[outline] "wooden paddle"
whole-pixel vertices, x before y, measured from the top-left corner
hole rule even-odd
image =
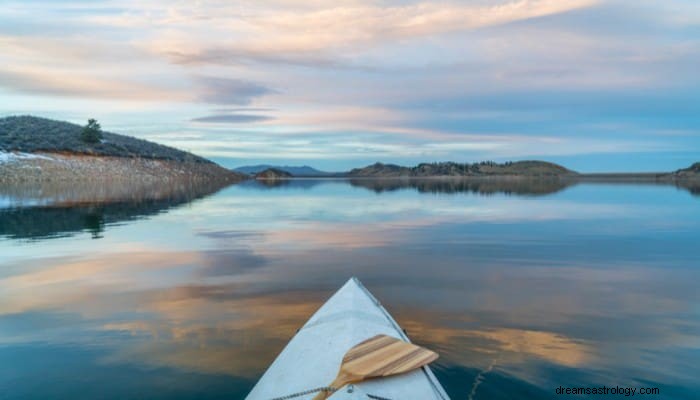
[[[386,335],[377,335],[354,346],[344,355],[338,375],[330,385],[331,388],[339,389],[346,384],[355,383],[373,378],[390,376],[408,372],[426,365],[439,357],[437,353]],[[332,394],[332,392],[321,392],[312,399],[315,400],[324,400]]]

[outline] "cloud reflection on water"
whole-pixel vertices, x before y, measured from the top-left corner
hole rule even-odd
[[[500,378],[544,389],[569,382],[631,384],[645,379],[690,388],[697,368],[687,362],[698,348],[699,323],[694,311],[700,300],[695,284],[700,276],[692,263],[695,204],[672,198],[675,208],[656,215],[659,203],[617,198],[603,187],[593,200],[582,193],[533,200],[510,197],[433,196],[404,192],[377,195],[330,183],[305,192],[271,194],[234,187],[196,204],[147,220],[112,228],[104,240],[87,242],[79,236],[17,246],[14,241],[0,241],[0,250],[10,249],[14,257],[0,271],[0,349],[34,342],[55,346],[100,347],[96,365],[135,366],[256,380],[287,341],[321,303],[351,275],[359,276],[417,342],[440,351],[441,357],[437,370],[450,386],[466,390],[478,371],[493,367],[481,389],[487,393]],[[664,229],[645,233],[644,228],[671,219]],[[64,248],[62,255],[52,255],[54,243]],[[166,237],[153,237],[153,232],[168,232]],[[615,229],[600,224],[613,220]]]

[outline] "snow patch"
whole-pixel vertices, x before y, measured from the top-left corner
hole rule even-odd
[[[10,208],[29,207],[44,206],[52,204],[50,200],[46,200],[29,198],[27,199],[18,197],[10,196],[0,196],[0,210]]]
[[[21,152],[10,152],[0,151],[0,164],[5,163],[15,162],[23,160],[38,159],[50,160],[54,160],[53,158],[46,156],[38,154],[27,153]]]

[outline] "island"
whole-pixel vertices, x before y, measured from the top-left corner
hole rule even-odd
[[[254,178],[258,180],[279,180],[288,179],[294,176],[289,172],[274,168],[269,168],[254,174]]]
[[[209,160],[184,151],[145,140],[109,132],[102,132],[98,123],[92,119],[86,126],[32,116],[12,116],[0,119],[0,182],[73,181],[151,181],[155,182],[182,181],[218,182],[225,184],[237,182],[247,178],[244,174],[228,170]]]
[[[458,163],[454,162],[422,163],[412,167],[407,167],[390,164],[376,163],[367,167],[354,169],[348,172],[347,176],[352,178],[369,177],[393,178],[402,177],[411,178],[434,177],[483,177],[502,176],[554,177],[575,176],[579,174],[557,164],[543,161],[523,161],[499,163],[488,161],[476,163]]]
[[[252,176],[269,169],[273,169],[286,172],[296,177],[324,177],[333,175],[333,173],[322,171],[306,165],[298,166],[278,166],[267,164],[258,164],[256,165],[251,165],[234,168],[233,170],[237,172],[247,174]]]

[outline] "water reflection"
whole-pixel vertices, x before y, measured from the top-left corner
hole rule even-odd
[[[71,235],[81,231],[89,232],[93,239],[100,239],[107,225],[143,218],[160,213],[177,206],[212,194],[226,185],[221,183],[185,181],[157,183],[147,183],[115,181],[111,182],[55,182],[7,184],[0,187],[0,237],[15,239],[48,239]]]
[[[563,179],[553,178],[532,179],[524,178],[494,178],[490,179],[486,178],[462,179],[437,178],[433,179],[350,179],[352,186],[362,187],[378,193],[409,188],[416,190],[421,193],[474,193],[486,195],[497,193],[519,195],[545,195],[559,192],[574,183]]]
[[[0,392],[8,398],[242,398],[288,340],[322,302],[350,276],[357,275],[387,307],[415,341],[441,353],[436,372],[453,399],[554,399],[557,386],[661,386],[661,399],[692,398],[699,388],[700,333],[697,251],[700,217],[697,200],[668,186],[579,184],[549,196],[509,196],[500,191],[486,197],[469,189],[464,196],[427,196],[415,189],[375,192],[331,179],[299,187],[293,182],[274,191],[255,182],[232,186],[191,205],[112,227],[101,241],[87,241],[84,235],[29,242],[0,241]]]
[[[590,175],[578,178],[572,177],[561,178],[553,177],[496,177],[452,178],[448,177],[440,178],[359,178],[346,179],[340,178],[324,178],[320,179],[310,178],[266,180],[253,180],[242,183],[241,186],[255,190],[273,189],[284,190],[312,189],[318,186],[339,183],[348,183],[353,186],[370,190],[379,193],[410,189],[422,193],[445,194],[469,193],[485,195],[502,194],[524,196],[544,196],[554,194],[570,187],[582,184],[594,184],[622,186],[627,185],[641,185],[675,187],[682,190],[686,190],[693,195],[700,195],[700,180],[692,179],[674,180],[649,177],[633,178],[629,177],[609,178],[597,178]]]

